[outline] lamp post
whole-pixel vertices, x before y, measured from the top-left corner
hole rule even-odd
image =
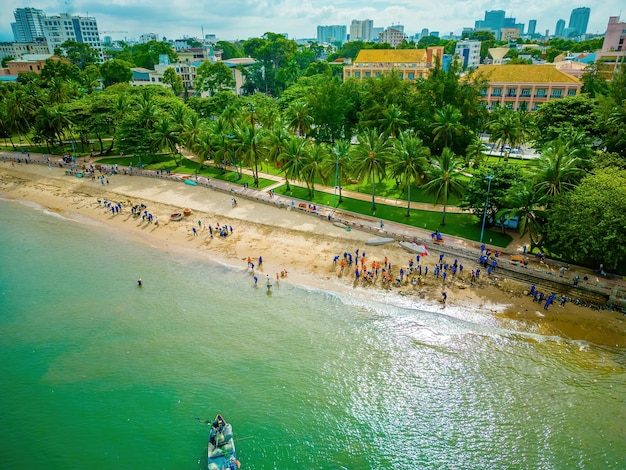
[[[226,135],[225,137],[230,140],[230,144],[229,146],[231,150],[233,164],[234,166],[234,170],[236,174],[238,181],[241,177],[241,176],[238,171],[237,168],[236,156],[233,145],[232,143],[235,138],[235,135]]]
[[[255,121],[254,117],[255,111],[253,103],[247,103],[250,111],[250,121],[252,129],[252,142],[251,142],[254,159],[255,170],[254,171],[254,179],[256,188],[260,187],[259,186],[258,169],[258,162],[256,146],[255,139]]]
[[[335,154],[336,162],[335,160],[336,166],[335,178],[334,187],[334,191],[333,206],[337,208],[336,200],[338,185],[338,179],[339,159],[339,154],[336,150],[332,152]]]
[[[483,239],[485,225],[486,219],[489,196],[491,182],[493,178],[493,174],[491,174],[485,177],[488,181],[488,186],[486,199],[483,217],[481,232],[479,242],[482,243]]]

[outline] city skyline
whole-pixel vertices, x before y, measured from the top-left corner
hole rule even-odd
[[[459,35],[464,27],[473,27],[475,20],[482,19],[487,10],[505,10],[507,17],[515,17],[519,23],[527,24],[532,19],[537,20],[536,32],[542,34],[548,29],[552,35],[558,18],[568,18],[573,8],[586,7],[591,9],[587,33],[604,34],[609,17],[619,15],[620,8],[617,0],[604,1],[594,0],[576,4],[563,0],[549,1],[529,0],[522,5],[511,0],[490,1],[484,0],[450,0],[444,4],[433,2],[416,6],[412,0],[400,0],[391,6],[385,2],[359,2],[352,0],[331,1],[327,0],[255,0],[231,1],[215,0],[209,4],[182,0],[168,1],[154,0],[150,2],[119,0],[114,3],[100,0],[82,1],[39,0],[30,2],[22,0],[5,0],[0,7],[0,41],[14,41],[11,25],[14,20],[13,12],[17,8],[31,7],[43,10],[48,16],[66,12],[75,15],[96,17],[101,35],[108,35],[115,39],[137,39],[143,33],[156,33],[159,38],[201,37],[202,33],[213,34],[223,40],[246,39],[262,35],[266,32],[285,33],[292,39],[316,38],[317,25],[350,25],[353,20],[372,19],[375,27],[385,27],[402,23],[407,34],[412,35],[426,28],[443,36],[453,33]]]

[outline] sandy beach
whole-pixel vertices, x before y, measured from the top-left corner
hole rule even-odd
[[[548,311],[524,294],[529,287],[496,275],[490,279],[482,274],[479,281],[470,286],[471,269],[479,267],[475,260],[459,260],[466,266],[462,275],[450,276],[444,285],[430,273],[416,287],[408,283],[383,289],[379,280],[373,284],[355,283],[354,266],[342,269],[332,259],[346,252],[365,251],[368,264],[388,258],[393,265],[393,279],[397,278],[400,267],[407,269],[408,260],[415,257],[395,243],[377,246],[366,246],[365,242],[372,238],[372,234],[355,230],[346,231],[320,216],[273,206],[228,193],[173,181],[120,174],[110,176],[107,183],[66,175],[63,168],[32,164],[15,164],[2,160],[0,164],[0,196],[7,199],[30,201],[70,218],[108,226],[121,234],[170,252],[178,251],[244,269],[250,257],[255,264],[255,274],[264,286],[266,275],[275,282],[286,282],[357,295],[375,295],[387,291],[428,303],[434,308],[444,308],[440,298],[443,289],[447,294],[447,308],[472,304],[480,307],[490,320],[510,329],[589,342],[614,347],[626,347],[626,317],[618,312],[593,310],[568,303],[561,309],[559,296]],[[146,210],[158,219],[158,225],[131,214],[131,207],[138,204],[145,204]],[[429,246],[430,254],[422,263],[430,269],[439,258],[436,247]],[[123,202],[121,213],[113,214],[102,201]],[[182,212],[185,207],[193,212],[179,221],[170,220],[171,213]],[[216,231],[217,225],[228,226],[228,236],[220,237]],[[258,267],[258,259],[262,255],[263,265]],[[213,237],[209,236],[209,226],[213,227]],[[232,204],[233,197],[237,197],[237,205]]]

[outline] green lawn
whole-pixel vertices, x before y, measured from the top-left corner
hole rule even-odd
[[[391,206],[377,203],[376,216],[384,220],[396,222],[432,231],[438,230],[442,233],[451,235],[475,241],[480,241],[481,224],[479,218],[470,214],[460,214],[450,213],[446,214],[446,226],[440,226],[442,216],[441,212],[418,210],[411,209],[410,217],[406,217],[406,206],[402,207]],[[324,205],[333,206],[334,195],[317,191],[312,199],[308,195],[308,189],[291,185],[291,191],[287,191],[286,186],[282,185],[274,190],[278,194]],[[371,216],[371,201],[365,201],[344,197],[338,207],[339,209]],[[495,246],[506,247],[513,239],[507,234],[502,235],[499,230],[486,229],[483,240]]]
[[[180,165],[176,166],[176,161],[170,154],[159,154],[150,157],[151,164],[142,160],[143,168],[153,170],[169,170],[173,173],[196,174],[200,176],[241,184],[248,183],[249,186],[254,186],[254,179],[245,173],[240,176],[231,169],[225,169],[223,170],[216,166],[201,165],[194,161],[187,158],[183,158],[179,160]],[[115,157],[98,159],[97,162],[107,165],[116,164],[127,167],[132,163],[133,167],[139,167],[139,159],[136,155],[129,157]],[[259,190],[276,183],[272,180],[259,178]]]

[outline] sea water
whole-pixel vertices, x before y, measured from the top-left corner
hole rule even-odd
[[[233,424],[239,461],[244,469],[307,469],[526,468],[530,469],[626,468],[626,353],[622,350],[514,332],[472,319],[474,314],[449,305],[445,310],[359,295],[359,288],[350,296],[293,285],[284,279],[268,294],[264,286],[255,287],[244,268],[221,266],[204,258],[168,253],[121,236],[108,227],[65,218],[36,207],[0,200],[0,467],[12,469],[193,469],[206,468],[207,423],[219,412]]]

